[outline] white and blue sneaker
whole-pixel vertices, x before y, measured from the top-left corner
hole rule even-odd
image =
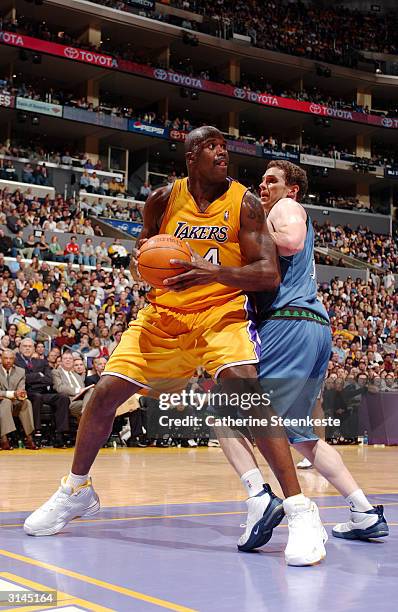
[[[281,499],[275,496],[268,484],[263,484],[263,490],[255,496],[250,498],[246,502],[248,509],[247,521],[245,531],[240,538],[237,545],[239,550],[245,552],[251,551],[264,545],[271,539],[273,530],[282,520],[284,516],[283,503]]]
[[[339,538],[351,540],[368,540],[368,539],[384,537],[389,535],[389,528],[384,515],[384,506],[379,505],[365,512],[359,512],[351,509],[351,520],[346,523],[340,523],[335,526],[332,531],[333,536]]]
[[[25,519],[24,530],[26,534],[34,536],[44,536],[56,534],[63,529],[65,525],[75,518],[91,516],[99,511],[100,507],[99,499],[95,491],[92,486],[91,478],[84,484],[74,488],[66,484],[67,476],[61,479],[61,485],[51,498]]]

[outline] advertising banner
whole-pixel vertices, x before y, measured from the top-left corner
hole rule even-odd
[[[384,173],[385,178],[389,178],[398,179],[398,168],[385,168]]]
[[[19,110],[48,115],[53,117],[62,118],[62,112],[63,108],[62,105],[47,103],[39,100],[35,100],[27,98],[17,97],[16,100],[16,108]]]
[[[398,129],[398,118],[392,118],[358,112],[347,109],[334,108],[321,104],[297,100],[254,91],[225,84],[217,83],[206,79],[182,74],[175,71],[143,65],[127,60],[119,59],[107,54],[51,42],[7,31],[0,31],[0,43],[44,53],[109,69],[114,69],[180,86],[187,87],[269,107],[294,111],[327,118],[343,120],[391,129]]]
[[[155,0],[125,0],[125,3],[129,6],[133,8],[137,8],[147,10],[154,10],[155,8]]]
[[[139,133],[145,135],[163,138],[168,138],[169,134],[168,128],[148,123],[133,119],[128,120],[128,131]]]
[[[142,224],[134,222],[114,219],[102,218],[101,220],[107,223],[120,230],[128,233],[135,238],[138,237],[142,229]]]
[[[311,155],[307,154],[300,154],[300,163],[304,164],[317,166],[329,168],[335,168],[336,166],[335,159],[327,157]]]
[[[229,152],[253,156],[257,156],[257,149],[256,144],[232,140],[227,140],[227,148]]]
[[[268,159],[276,159],[285,160],[289,161],[293,163],[299,163],[300,157],[299,151],[274,150],[271,150],[265,147],[259,147],[262,152],[262,156]]]
[[[15,97],[8,94],[0,94],[0,106],[3,107],[10,108],[14,108],[15,104]]]
[[[170,139],[181,142],[185,142],[186,137],[188,134],[189,133],[184,131],[173,129],[171,129],[169,134],[170,138]]]
[[[114,129],[126,131],[128,130],[128,120],[125,118],[109,115],[101,112],[95,112],[84,109],[73,107],[65,106],[63,117],[70,120],[97,125]]]

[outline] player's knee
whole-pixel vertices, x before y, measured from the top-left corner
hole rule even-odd
[[[111,376],[103,376],[96,385],[91,396],[88,401],[85,410],[95,411],[100,414],[110,414],[115,413],[118,407],[136,392],[136,387],[127,381]]]

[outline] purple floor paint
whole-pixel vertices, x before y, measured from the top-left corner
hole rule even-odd
[[[348,513],[340,497],[325,497],[316,499],[329,536],[326,561],[316,567],[300,568],[286,567],[283,553],[287,538],[287,528],[283,525],[275,530],[274,536],[267,546],[255,553],[238,553],[236,542],[242,530],[239,525],[245,520],[245,504],[230,502],[115,508],[105,508],[92,521],[72,523],[58,536],[35,538],[24,535],[21,527],[5,526],[21,523],[26,513],[0,513],[1,549],[63,568],[175,604],[203,612],[275,612],[315,612],[333,607],[334,612],[359,611],[365,607],[386,612],[397,611],[396,590],[398,574],[398,529],[392,524],[389,538],[372,542],[349,542],[333,538],[330,533],[334,523],[346,520]],[[0,554],[0,572],[9,572],[121,612],[161,609],[161,606],[125,595],[4,556]],[[386,503],[385,512],[389,523],[398,523],[398,494],[371,496],[372,503]]]

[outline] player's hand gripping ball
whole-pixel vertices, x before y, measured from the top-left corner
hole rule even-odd
[[[171,259],[178,259],[190,262],[192,256],[187,244],[178,238],[167,234],[160,234],[146,240],[139,250],[138,261],[138,271],[141,277],[149,284],[156,288],[163,289],[168,289],[162,284],[165,279],[178,275],[186,271],[178,265],[169,263]]]

